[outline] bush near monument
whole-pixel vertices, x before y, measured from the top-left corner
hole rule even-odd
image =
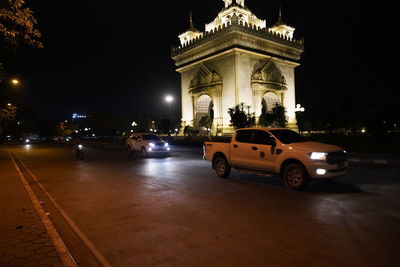
[[[250,106],[245,106],[243,102],[231,108],[228,109],[228,112],[231,118],[230,122],[231,124],[235,129],[252,127],[255,126],[255,117],[254,113],[250,113]],[[247,108],[247,113],[246,111]]]
[[[278,103],[276,103],[271,112],[264,112],[260,115],[259,120],[259,125],[265,127],[275,127],[284,128],[287,126],[288,120],[286,114],[286,108]]]

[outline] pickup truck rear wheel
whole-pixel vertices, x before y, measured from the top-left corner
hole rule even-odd
[[[223,157],[217,157],[214,162],[214,169],[218,176],[222,177],[226,177],[230,174],[231,168],[228,163],[226,159]]]
[[[308,180],[308,176],[304,168],[304,167],[299,164],[295,163],[291,163],[286,166],[285,167],[283,171],[282,177],[286,185],[292,189],[296,190],[300,190],[302,188],[307,184]]]

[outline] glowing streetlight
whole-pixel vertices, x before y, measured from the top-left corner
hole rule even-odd
[[[297,104],[295,110],[295,112],[304,112],[305,110],[305,108],[300,105],[302,104]]]
[[[168,101],[166,102],[171,103],[173,101],[173,97],[169,95],[165,97],[165,101]]]
[[[12,79],[11,82],[12,85],[16,86],[20,84],[20,81],[17,79]]]

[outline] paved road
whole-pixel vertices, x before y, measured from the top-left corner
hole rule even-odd
[[[400,166],[354,164],[349,174],[331,183],[315,182],[310,184],[304,192],[298,192],[287,189],[279,178],[270,179],[233,172],[228,179],[217,178],[211,169],[210,163],[201,159],[201,149],[178,147],[171,157],[143,158],[136,154],[130,159],[120,147],[87,147],[84,160],[75,160],[68,146],[30,146],[10,147],[25,174],[37,193],[46,203],[54,222],[71,253],[80,266],[110,265],[117,266],[325,266],[395,266],[399,263],[400,240]],[[47,194],[43,193],[37,184],[44,188]]]

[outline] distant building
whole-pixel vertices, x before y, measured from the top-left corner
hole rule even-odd
[[[272,27],[267,28],[266,21],[258,18],[246,7],[243,0],[224,0],[225,6],[213,21],[205,25],[205,31],[201,32],[194,27],[191,14],[189,29],[185,32],[179,35],[180,46],[172,49],[171,53],[181,77],[182,111],[182,129],[188,125],[200,130],[199,123],[202,116],[209,115],[213,120],[212,131],[214,135],[231,133],[233,129],[230,125],[230,117],[227,109],[243,102],[251,107],[257,118],[261,115],[262,110],[270,110],[277,101],[286,107],[290,128],[297,129],[295,114],[295,82],[294,69],[300,65],[299,61],[304,48],[302,40],[293,39],[295,29],[283,23],[280,9],[278,20]]]

